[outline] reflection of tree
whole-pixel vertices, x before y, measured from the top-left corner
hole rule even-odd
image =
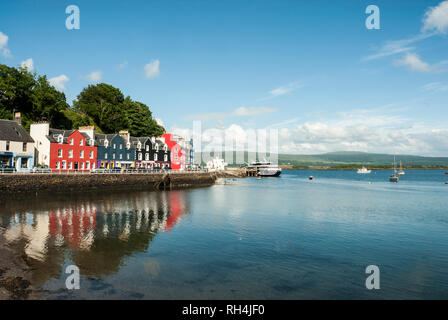
[[[65,259],[70,258],[80,269],[82,275],[95,277],[117,272],[127,257],[139,252],[147,251],[150,243],[158,231],[170,230],[187,210],[183,191],[172,191],[168,192],[128,192],[101,194],[69,197],[65,196],[56,196],[50,199],[31,199],[27,204],[11,202],[6,206],[6,212],[0,215],[0,224],[5,230],[2,237],[21,254],[26,256],[33,269],[33,277],[37,284],[41,284],[50,278],[59,276]]]

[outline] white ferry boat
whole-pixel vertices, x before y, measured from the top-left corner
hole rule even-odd
[[[282,169],[277,166],[279,165],[266,161],[263,161],[259,162],[253,162],[248,165],[248,169],[257,169],[258,175],[258,176],[277,177],[281,174],[282,170]]]

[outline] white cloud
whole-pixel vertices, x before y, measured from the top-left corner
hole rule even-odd
[[[302,87],[302,85],[297,81],[290,83],[286,85],[280,86],[269,91],[269,96],[263,98],[258,100],[261,101],[271,99],[280,96],[285,95],[294,91]]]
[[[128,61],[125,61],[119,65],[119,68],[120,70],[125,68],[128,64]]]
[[[154,119],[157,123],[158,125],[163,126],[164,126],[164,124],[162,120],[163,119],[158,118],[154,118]]]
[[[414,43],[425,39],[431,37],[435,35],[435,33],[426,33],[424,34],[420,34],[416,36],[410,38],[385,42],[381,47],[376,50],[376,53],[370,55],[363,58],[362,57],[362,61],[367,61],[374,60],[385,57],[405,52],[411,51],[416,48],[410,45]]]
[[[30,59],[27,59],[23,61],[22,60],[21,66],[22,68],[26,68],[28,71],[32,71],[34,68],[34,63],[32,58],[28,58]]]
[[[444,1],[435,7],[430,7],[425,13],[423,20],[423,24],[422,31],[429,31],[427,30],[434,31],[440,33],[446,33],[448,30],[448,1]]]
[[[62,74],[62,75],[48,79],[49,83],[57,89],[62,91],[66,89],[65,86],[65,85],[69,80],[69,79],[66,75]]]
[[[9,37],[5,34],[0,31],[0,54],[7,58],[11,57],[11,53],[8,47],[8,43]]]
[[[228,118],[235,117],[245,117],[254,116],[262,114],[275,112],[278,109],[270,107],[246,107],[242,106],[230,112],[223,112],[207,113],[192,115],[185,118],[188,120],[212,120]]]
[[[98,71],[94,71],[86,76],[86,79],[91,82],[96,83],[100,81],[101,81],[102,77],[102,72],[97,70]]]
[[[433,70],[429,64],[421,60],[419,56],[417,54],[411,53],[407,53],[403,58],[396,61],[396,64],[400,66],[404,66],[409,68],[413,71],[425,72],[429,72],[433,71]]]
[[[422,86],[421,90],[422,89],[424,91],[436,93],[437,92],[441,92],[448,91],[448,84],[439,82],[432,82]]]
[[[153,60],[149,63],[144,66],[145,76],[150,79],[151,78],[155,78],[159,76],[160,74],[159,68],[160,62],[157,58],[156,60]]]
[[[292,125],[287,120],[288,127],[278,127],[278,153],[301,154],[315,154],[336,151],[358,151],[378,153],[401,154],[410,154],[432,156],[448,156],[448,130],[442,123],[438,124],[433,121],[429,126],[403,116],[403,109],[394,109],[390,105],[379,108],[366,110],[355,110],[328,115],[327,119],[305,121]],[[218,128],[202,128],[202,149],[207,152],[213,150],[220,151],[226,143],[226,138],[237,142],[234,149],[241,150],[247,148],[248,144],[254,137],[256,130],[247,128],[235,123],[222,129]],[[172,127],[172,131],[186,137],[191,137],[192,130]],[[258,147],[262,146],[263,142],[257,142]],[[268,126],[267,136],[272,126]]]

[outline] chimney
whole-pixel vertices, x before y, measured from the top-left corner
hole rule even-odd
[[[95,139],[95,130],[94,126],[83,126],[79,127],[78,131],[82,133],[86,133],[88,135],[90,139]]]
[[[21,124],[21,113],[19,112],[15,112],[14,115],[14,121],[18,123],[20,126]]]
[[[127,142],[129,142],[130,138],[130,136],[129,131],[125,130],[121,130],[120,132],[119,130],[119,135]]]

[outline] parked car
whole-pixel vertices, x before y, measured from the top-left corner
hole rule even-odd
[[[104,168],[93,168],[95,169],[91,169],[90,172],[91,173],[105,173],[106,171],[106,169]]]
[[[53,171],[50,168],[46,167],[34,167],[32,170],[33,173],[48,173]]]
[[[8,165],[4,164],[0,164],[0,173],[10,173],[15,172],[17,171],[15,167]]]
[[[109,169],[109,172],[112,173],[117,173],[121,172],[122,168],[117,167],[115,168]]]

